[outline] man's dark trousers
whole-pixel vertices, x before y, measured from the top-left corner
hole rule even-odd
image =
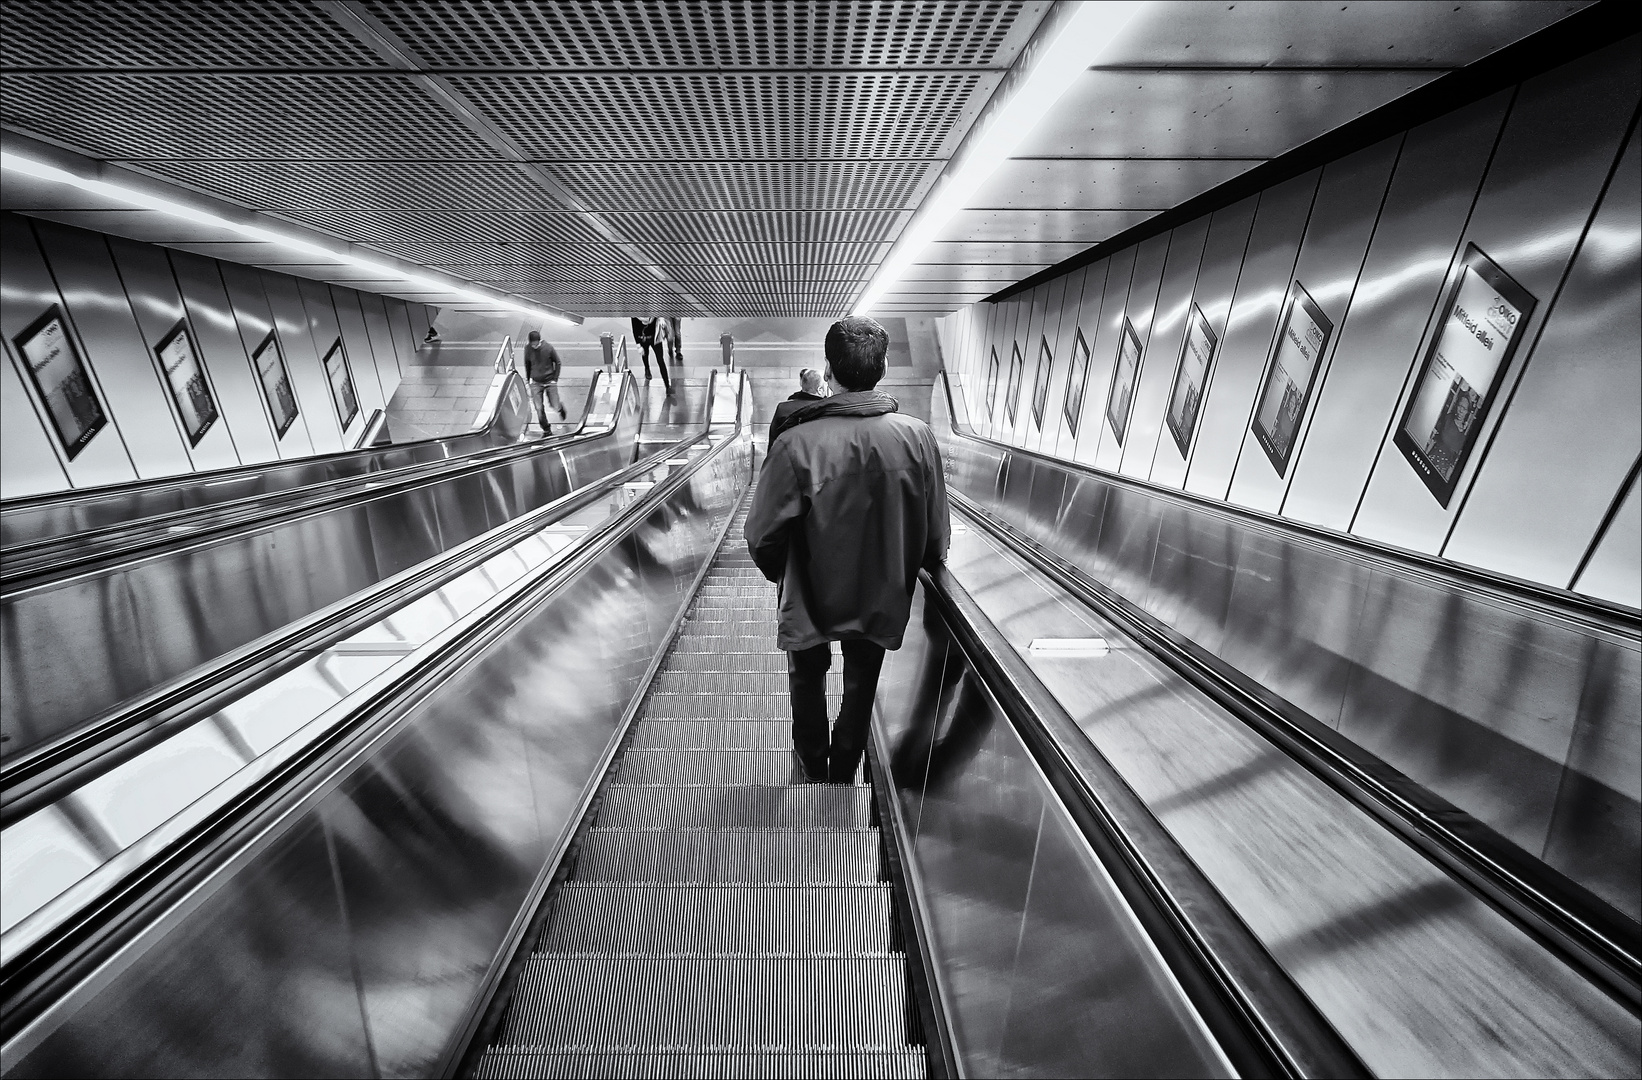
[[[831,646],[827,642],[807,649],[789,652],[789,686],[793,720],[793,743],[808,777],[846,784],[852,783],[865,749],[876,688],[886,649],[868,640],[853,639],[840,642],[843,659],[843,694],[839,716],[829,741],[825,678],[831,663]]]

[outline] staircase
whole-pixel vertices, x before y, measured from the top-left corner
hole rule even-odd
[[[923,1038],[908,991],[906,960],[867,786],[803,784],[792,757],[784,655],[775,648],[774,593],[750,562],[740,541],[745,505],[709,572],[608,783],[569,875],[554,895],[544,931],[520,975],[495,1039],[476,1067],[478,1077],[925,1077]],[[835,709],[839,685],[835,668],[828,690]]]

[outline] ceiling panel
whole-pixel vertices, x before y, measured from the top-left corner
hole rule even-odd
[[[955,241],[1075,242],[1087,246],[1150,218],[1152,211],[1096,210],[1052,210],[1032,208],[1008,210],[961,210],[945,232],[945,239]]]
[[[523,243],[564,245],[571,244],[609,246],[608,238],[591,226],[584,216],[567,212],[478,211],[338,210],[307,211],[287,210],[284,216],[328,231],[351,240],[382,245],[402,243],[464,243],[489,247]]]
[[[509,210],[562,210],[551,195],[519,166],[511,163],[325,161],[321,162],[169,160],[143,162],[141,168],[163,178],[173,179],[253,208],[278,210],[389,209],[426,210],[466,210],[478,206]]]
[[[1135,159],[1115,161],[1012,159],[1000,165],[969,203],[972,209],[1087,209],[1166,210],[1259,164],[1248,159],[1230,160]]]
[[[553,164],[544,167],[596,213],[605,210],[649,211],[694,210],[862,209],[887,210],[916,204],[924,186],[937,176],[940,164],[925,161],[793,162],[642,162],[601,164]]]
[[[998,264],[1023,263],[1050,264],[1077,254],[1089,245],[1081,243],[1069,242],[967,242],[939,241],[926,248],[918,261],[922,264],[963,263]]]

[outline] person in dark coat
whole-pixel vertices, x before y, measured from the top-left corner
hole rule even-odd
[[[565,419],[566,411],[560,399],[558,383],[562,368],[562,362],[554,347],[542,339],[539,331],[530,331],[524,351],[524,364],[527,386],[535,415],[544,436],[551,433],[547,409],[548,404],[557,411],[561,420]]]
[[[635,341],[639,347],[643,363],[646,382],[652,378],[649,359],[651,351],[654,351],[662,382],[667,393],[671,392],[668,369],[664,353],[663,343],[659,339],[658,319],[653,318],[649,319],[631,318],[631,326]]]
[[[762,575],[778,585],[778,646],[788,653],[795,757],[807,780],[852,783],[864,750],[877,681],[885,652],[901,646],[918,572],[944,561],[951,531],[942,460],[933,432],[925,422],[899,414],[896,399],[874,389],[884,373],[888,335],[875,320],[853,317],[834,323],[824,340],[831,397],[803,402],[771,424],[769,447],[744,531],[749,550]],[[844,668],[844,698],[829,739],[825,684],[833,640],[840,642]]]
[[[809,368],[805,368],[800,370],[800,389],[778,404],[772,419],[772,424],[784,422],[784,417],[801,407],[805,402],[821,400],[826,396],[822,372]]]

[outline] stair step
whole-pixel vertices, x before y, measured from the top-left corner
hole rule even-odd
[[[780,719],[791,720],[791,707],[789,695],[784,691],[778,695],[681,694],[660,692],[651,695],[644,713],[645,719],[720,719],[731,720]]]
[[[927,1061],[923,1050],[785,1050],[724,1048],[674,1049],[649,1048],[630,1053],[600,1048],[583,1052],[523,1047],[501,1047],[487,1051],[473,1074],[480,1080],[599,1080],[651,1080],[655,1078],[746,1078],[750,1080],[809,1080],[813,1078],[860,1078],[864,1080],[923,1080],[927,1075]]]
[[[705,633],[696,634],[686,633],[679,637],[672,648],[675,653],[705,652],[718,653],[755,653],[765,652],[778,657],[784,669],[787,656],[776,647],[776,635],[772,633],[752,635],[709,634]]]
[[[902,949],[892,930],[891,893],[888,884],[835,887],[674,887],[565,884],[557,899],[548,931],[538,948],[538,953],[703,954],[813,953],[838,955],[885,954]]]
[[[656,719],[651,718],[635,726],[631,750],[783,750],[792,748],[791,723],[785,720]]]
[[[723,788],[612,785],[607,789],[597,817],[598,826],[608,828],[753,829],[864,829],[872,826],[870,787],[855,785],[751,785]]]
[[[527,959],[497,1041],[505,1045],[530,1044],[569,1047],[746,1047],[799,1049],[804,1047],[907,1048],[909,1022],[904,957],[788,956],[568,956],[545,954]]]
[[[787,695],[788,691],[788,680],[784,661],[779,672],[713,672],[661,671],[653,685],[656,693],[763,694]],[[842,689],[842,675],[836,664],[827,677],[828,694],[840,694]]]
[[[785,676],[787,669],[787,655],[777,650],[740,652],[682,652],[675,650],[669,654],[662,667],[662,672],[707,672],[733,674],[778,673]]]
[[[662,884],[805,884],[869,884],[880,880],[881,865],[877,829],[750,829],[743,831],[723,828],[644,830],[600,826],[587,831],[572,879],[587,882],[642,882]]]
[[[790,750],[662,749],[631,749],[621,758],[613,783],[624,785],[701,785],[705,786],[803,784],[804,779]],[[738,722],[726,719],[725,725]]]

